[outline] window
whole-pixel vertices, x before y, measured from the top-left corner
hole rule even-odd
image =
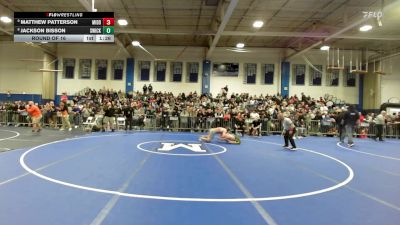
[[[326,74],[326,85],[329,86],[339,86],[339,70],[332,70],[332,71]]]
[[[139,64],[139,73],[140,73],[139,75],[140,81],[149,81],[150,79],[150,61],[140,61]]]
[[[165,81],[166,69],[166,62],[156,62],[155,64],[156,69],[155,73],[156,77],[155,76],[155,81]]]
[[[66,79],[73,79],[74,77],[75,61],[75,59],[71,58],[66,58],[64,59],[63,60],[63,72],[64,70],[63,77]]]
[[[274,80],[274,64],[264,64],[263,67],[263,75],[264,73],[263,80],[263,84],[273,84]]]
[[[79,63],[80,67],[80,78],[83,79],[90,79],[91,77],[91,72],[92,60],[90,59],[80,59]]]
[[[187,64],[188,71],[187,82],[196,83],[198,82],[199,67],[199,63],[193,62],[191,62]]]
[[[122,60],[114,60],[112,61],[113,75],[113,79],[116,80],[121,80],[123,79],[123,75],[124,61]]]
[[[245,83],[250,84],[255,84],[256,82],[256,78],[257,64],[250,63],[246,63],[248,64],[245,64]]]
[[[309,67],[309,72],[310,76],[309,85],[312,86],[321,86],[322,82],[322,65],[315,65],[314,67],[310,66]]]
[[[356,75],[355,73],[351,73],[350,71],[350,67],[348,65],[345,69],[344,74],[344,86],[351,87],[355,87],[356,85]],[[355,69],[355,67],[352,68]]]
[[[303,64],[294,64],[293,67],[292,84],[295,85],[304,85],[305,83],[305,70],[306,66]]]
[[[174,62],[170,63],[172,64],[172,82],[181,82],[182,80],[182,62]]]
[[[96,60],[96,68],[97,72],[96,70],[97,78],[99,80],[106,80],[107,78],[107,60],[97,59]]]

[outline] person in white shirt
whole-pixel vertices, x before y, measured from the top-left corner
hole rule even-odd
[[[294,124],[287,113],[282,113],[278,115],[278,117],[281,121],[282,119],[283,132],[285,144],[283,147],[287,148],[289,147],[288,143],[290,140],[290,144],[293,146],[289,149],[294,150],[296,150],[296,145],[294,141],[293,137],[295,133],[295,128]]]
[[[374,138],[375,142],[378,137],[379,141],[383,141],[383,128],[386,122],[386,115],[387,115],[386,111],[381,111],[381,113],[376,117],[374,121],[376,129],[376,134]]]

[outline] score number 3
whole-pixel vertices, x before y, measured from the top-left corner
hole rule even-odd
[[[114,26],[114,18],[103,18],[103,26]]]

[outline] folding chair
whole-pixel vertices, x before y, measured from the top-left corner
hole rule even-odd
[[[117,130],[120,130],[121,126],[123,130],[124,128],[125,130],[125,118],[123,117],[117,117]]]
[[[84,131],[91,131],[92,128],[95,124],[96,126],[96,121],[94,117],[90,116],[89,116],[86,121],[86,122],[81,123],[83,124],[83,127]]]

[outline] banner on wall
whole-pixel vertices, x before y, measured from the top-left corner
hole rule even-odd
[[[212,75],[215,76],[229,76],[238,77],[239,75],[239,63],[213,63],[213,68]]]

